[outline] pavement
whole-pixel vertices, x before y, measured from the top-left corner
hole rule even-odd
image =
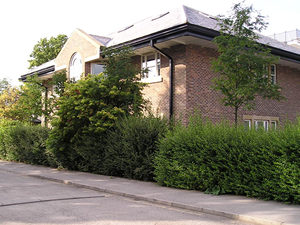
[[[291,225],[300,224],[300,205],[290,205],[272,201],[266,201],[240,196],[224,195],[218,196],[202,193],[204,192],[177,189],[173,188],[163,187],[151,182],[145,182],[127,179],[87,173],[72,171],[60,170],[46,167],[29,165],[21,163],[8,162],[4,161],[0,161],[0,170],[24,176],[39,178],[82,188],[129,198],[154,204],[197,212],[210,214],[253,224],[272,225]]]

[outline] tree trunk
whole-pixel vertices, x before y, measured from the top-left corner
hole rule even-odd
[[[239,107],[235,106],[235,110],[234,114],[235,118],[235,126],[237,129],[238,123],[238,111]]]

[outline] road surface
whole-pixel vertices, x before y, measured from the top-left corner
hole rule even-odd
[[[0,225],[23,225],[27,224],[46,225],[61,225],[66,224],[79,225],[133,225],[194,225],[215,225],[232,224],[247,225],[245,223],[211,215],[176,209],[134,200],[122,197],[62,184],[36,178],[18,175],[13,173],[0,170]]]

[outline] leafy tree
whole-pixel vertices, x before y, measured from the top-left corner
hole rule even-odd
[[[10,119],[18,120],[24,122],[31,122],[38,119],[38,117],[45,113],[45,109],[43,107],[43,102],[42,98],[45,87],[42,86],[42,82],[38,80],[37,76],[33,76],[27,78],[26,82],[18,89],[10,89],[1,96],[5,99],[5,94],[12,95],[4,100],[10,103],[6,105],[6,115],[3,116],[12,118]]]
[[[259,32],[266,28],[267,24],[264,20],[264,17],[254,10],[252,6],[246,8],[240,3],[233,5],[232,13],[229,17],[219,16],[218,21],[220,29],[220,35],[215,38],[213,42],[217,44],[219,54],[218,58],[212,62],[213,70],[219,74],[213,81],[213,88],[219,91],[223,94],[222,101],[224,105],[234,108],[235,124],[238,124],[238,111],[241,107],[245,107],[250,110],[255,107],[255,100],[258,95],[264,98],[279,100],[283,98],[280,92],[279,85],[271,83],[266,70],[270,64],[276,62],[277,58],[272,55],[267,47],[259,43]]]
[[[19,98],[20,94],[20,90],[18,88],[10,87],[8,88],[3,90],[0,95],[0,118],[8,119],[13,120],[18,120],[22,121],[24,117],[24,114],[19,111],[17,106],[17,102]]]
[[[51,119],[56,108],[56,104],[59,97],[63,94],[64,88],[64,83],[66,80],[66,76],[65,71],[54,74],[52,81],[48,84],[44,84],[43,81],[39,80],[37,76],[27,77],[26,82],[22,86],[18,88],[12,87],[8,84],[6,88],[0,93],[0,118],[16,120],[23,122],[32,122],[42,116],[44,116],[46,124]],[[46,87],[51,85],[55,86],[53,92]],[[1,86],[1,80],[0,82],[0,88]],[[6,81],[4,84],[6,85]]]
[[[29,68],[29,69],[33,67],[38,66],[51,60],[56,58],[56,57],[59,53],[64,45],[68,38],[65,34],[60,34],[56,37],[52,37],[48,40],[47,38],[43,38],[35,45],[31,54],[30,55],[31,59],[27,61],[30,63]]]
[[[3,91],[7,89],[11,86],[9,82],[6,78],[2,78],[4,79],[0,79],[0,94],[4,92]]]
[[[26,82],[19,88],[13,88],[11,87],[3,91],[0,97],[0,114],[2,118],[17,120],[24,122],[32,122],[38,119],[38,117],[43,115],[48,116],[50,112],[48,108],[45,105],[47,100],[42,97],[45,95],[46,88],[43,85],[41,81],[36,76],[32,76],[27,78]]]
[[[65,82],[67,82],[67,80],[66,71],[64,70],[60,72],[57,72],[53,75],[52,80],[50,83],[53,87],[53,95],[56,96],[61,97],[63,95],[65,87]]]
[[[128,49],[120,50],[108,50],[104,51],[106,62],[105,72],[98,75],[90,75],[76,83],[65,83],[64,94],[58,101],[58,109],[56,113],[56,118],[52,124],[53,128],[48,139],[48,146],[51,150],[62,163],[62,166],[72,169],[78,169],[92,171],[99,170],[102,161],[104,144],[104,138],[107,130],[113,127],[117,119],[123,116],[134,114],[140,114],[144,106],[144,101],[142,97],[142,89],[144,85],[138,81],[137,75],[140,71],[134,67],[131,60],[132,52]]]

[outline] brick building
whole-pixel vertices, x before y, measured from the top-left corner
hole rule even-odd
[[[74,31],[55,60],[46,63],[21,76],[21,80],[25,80],[28,75],[38,74],[40,79],[49,80],[55,71],[66,70],[68,78],[76,80],[83,74],[97,74],[103,71],[104,61],[101,55],[102,46],[115,47],[126,45],[133,46],[135,54],[135,62],[143,68],[148,68],[148,73],[141,76],[141,81],[149,84],[144,90],[144,97],[150,100],[153,111],[162,116],[169,117],[173,114],[176,118],[180,118],[185,122],[191,112],[196,111],[201,113],[203,117],[216,121],[227,119],[233,121],[234,117],[233,110],[220,104],[220,94],[210,88],[212,79],[215,75],[211,68],[211,60],[217,56],[216,47],[212,42],[213,38],[219,35],[216,19],[206,14],[185,6],[141,21],[112,34],[107,37],[88,34],[78,29]],[[260,42],[270,47],[272,54],[280,57],[278,64],[271,66],[270,75],[273,81],[278,83],[282,88],[282,94],[287,99],[279,102],[270,100],[256,99],[257,108],[252,111],[241,111],[239,119],[249,126],[262,126],[266,129],[271,126],[276,126],[279,121],[290,120],[295,120],[300,112],[300,50],[269,37],[261,36]]]

